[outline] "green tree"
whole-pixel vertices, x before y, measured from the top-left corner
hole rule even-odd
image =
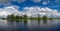
[[[19,19],[22,19],[22,16],[19,16]]]
[[[16,19],[19,19],[21,17],[17,15],[16,14]]]
[[[9,15],[8,14],[7,19],[9,19]]]
[[[22,18],[27,19],[27,15],[26,14],[22,16],[24,17]]]
[[[15,18],[14,14],[10,14],[12,15],[8,15],[7,18],[8,19],[15,19]]]
[[[41,18],[39,14],[38,15],[38,20],[41,20]]]
[[[11,19],[15,19],[15,18],[14,14],[12,14],[10,15]]]
[[[11,16],[9,15],[8,14],[7,19],[11,19]]]
[[[52,20],[52,18],[49,19]]]
[[[42,17],[43,20],[47,20],[47,16],[46,15]]]
[[[32,21],[32,16],[30,18]]]

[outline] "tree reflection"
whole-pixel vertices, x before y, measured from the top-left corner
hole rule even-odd
[[[24,27],[26,30],[27,26],[27,20],[22,21],[24,22]]]
[[[27,24],[27,20],[24,20],[24,24]]]
[[[38,20],[38,24],[40,24],[40,21],[42,20]]]
[[[17,22],[22,22],[22,20],[14,20]]]
[[[19,22],[19,20],[14,20],[17,22]]]
[[[7,22],[13,22],[15,20],[7,20]]]
[[[13,21],[18,22],[22,22],[22,20],[7,20],[7,22],[15,22]]]
[[[43,23],[46,24],[47,22],[47,20],[43,20]]]

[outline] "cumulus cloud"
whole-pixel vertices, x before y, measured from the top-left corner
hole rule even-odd
[[[39,13],[42,17],[43,16],[45,15],[49,17],[52,16],[57,17],[55,16],[60,16],[60,12],[57,11],[59,10],[54,10],[47,7],[43,8],[37,7],[26,7],[23,9],[27,11],[24,13],[27,13],[27,15],[35,16],[33,15],[37,16]]]
[[[24,13],[18,11],[18,8],[20,7],[16,6],[7,6],[9,7],[0,8],[0,17],[6,17],[8,15],[12,15],[10,14],[18,15],[16,14],[21,15]]]
[[[7,17],[5,16],[13,14],[16,15],[21,15],[19,16],[26,14],[28,16],[38,17],[36,16],[39,14],[41,15],[39,16],[44,16],[45,15],[49,17],[52,16],[57,17],[55,16],[60,16],[60,12],[59,12],[56,10],[51,9],[47,7],[43,8],[37,7],[25,7],[24,6],[23,11],[19,11],[18,8],[20,7],[16,6],[7,6],[9,7],[0,8],[0,17]]]

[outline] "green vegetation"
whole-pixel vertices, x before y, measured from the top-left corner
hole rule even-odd
[[[38,20],[41,20],[41,18],[39,14],[38,15]]]
[[[16,15],[12,14],[10,15],[8,15],[7,18],[9,20],[49,20],[47,19],[52,20],[52,18],[47,18],[47,16],[46,15],[42,17],[38,14],[38,16],[36,17],[29,17],[28,19],[28,16],[26,14],[21,16]]]
[[[43,20],[47,20],[47,16],[46,15],[42,17]]]
[[[7,17],[8,20],[13,20],[18,19],[16,20],[21,19],[27,19],[27,15],[20,16],[16,15],[16,16],[13,14],[9,15]]]

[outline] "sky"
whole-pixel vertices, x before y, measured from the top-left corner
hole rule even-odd
[[[39,15],[40,13],[40,16],[48,15],[46,16],[50,17],[60,17],[60,0],[0,0],[0,16],[2,17],[6,17],[8,15],[13,14],[17,15],[17,14],[21,16],[21,15],[28,14],[26,15],[31,16],[36,17],[38,13]]]

